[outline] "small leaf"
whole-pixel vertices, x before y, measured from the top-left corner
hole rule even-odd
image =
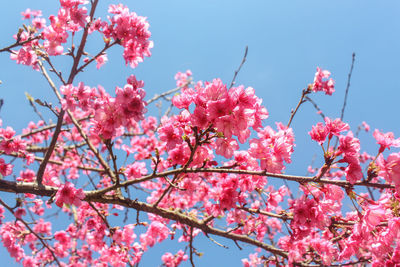
[[[27,92],[25,92],[25,95],[28,101],[33,102],[34,100],[34,98]]]

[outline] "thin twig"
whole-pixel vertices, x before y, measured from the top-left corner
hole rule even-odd
[[[350,86],[351,78],[353,70],[355,59],[355,54],[353,51],[352,56],[352,60],[350,70],[348,74],[347,84],[346,87],[344,100],[342,108],[341,113],[340,119],[343,120],[344,116],[345,110],[347,103],[348,94]],[[335,145],[334,148],[336,148],[338,144],[340,138],[336,137]]]
[[[235,80],[243,65],[246,61],[247,56],[248,52],[248,46],[246,46],[244,55],[242,60],[241,63],[238,68],[235,72],[233,78],[229,87],[230,88],[232,88],[235,83]]]
[[[96,55],[89,60],[77,69],[77,73],[81,72],[83,69],[95,60],[100,56],[104,54],[106,50],[110,48],[119,42],[116,41],[110,44],[107,43],[103,49]]]
[[[212,242],[221,247],[227,249],[229,249],[229,247],[222,244],[218,242],[207,234],[206,233],[206,237],[210,239]]]
[[[21,138],[25,138],[38,133],[52,129],[56,127],[58,125],[54,124],[51,124],[38,129],[32,130],[29,132],[25,134],[20,135]],[[86,120],[87,120],[93,117],[94,116],[88,116],[81,118],[76,121],[80,122]],[[64,126],[70,124],[64,122],[62,125]]]
[[[161,98],[176,92],[183,88],[188,86],[192,82],[190,78],[189,81],[185,83],[185,84],[178,87],[172,89],[160,94],[155,94],[150,100],[146,101],[147,103],[148,104],[149,104]]]
[[[311,103],[317,111],[318,114],[322,116],[320,117],[324,118],[322,119],[325,120],[325,116],[321,109],[319,107],[316,103],[316,102],[311,99],[310,97],[306,96],[305,95],[305,99]]]
[[[195,266],[193,259],[193,227],[190,227],[190,238],[189,242],[190,256],[190,262],[192,266],[192,267],[196,267]]]
[[[61,72],[57,71],[53,64],[52,63],[49,57],[44,57],[44,58],[47,62],[49,65],[51,69],[51,72],[54,72],[62,83],[64,84],[62,85],[66,85],[67,84],[63,77],[62,76]]]
[[[344,116],[344,114],[347,102],[348,94],[350,86],[351,78],[353,70],[355,59],[355,54],[353,51],[352,57],[352,61],[349,73],[348,74],[347,84],[345,94],[343,105],[342,107],[340,119],[343,120]]]

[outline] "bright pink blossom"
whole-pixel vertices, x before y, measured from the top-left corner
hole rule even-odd
[[[96,59],[96,68],[99,69],[108,61],[107,55],[105,53],[104,55],[98,56]]]
[[[4,159],[0,158],[0,174],[3,176],[7,176],[12,174],[13,165],[5,163]]]
[[[330,118],[326,117],[325,120],[326,127],[329,133],[329,138],[332,138],[332,135],[339,136],[341,132],[349,130],[349,126],[348,124],[343,122],[338,118],[332,121]]]
[[[394,135],[392,132],[384,133],[381,132],[377,129],[376,128],[373,134],[373,135],[377,142],[380,146],[379,151],[380,153],[384,151],[386,149],[390,149],[390,147],[400,147],[400,138],[396,139],[395,140]]]
[[[311,87],[312,91],[316,92],[321,91],[325,92],[325,94],[330,95],[335,91],[334,86],[334,80],[331,78],[329,78],[331,73],[327,70],[323,70],[317,67],[317,71],[315,75],[314,82]]]
[[[55,202],[58,206],[62,208],[63,204],[74,205],[78,207],[81,205],[81,200],[85,199],[85,195],[82,189],[75,189],[74,185],[69,182],[67,182],[61,186],[57,192],[55,198]]]
[[[179,266],[182,261],[186,261],[188,259],[188,255],[185,255],[184,251],[180,250],[174,255],[172,254],[168,252],[169,253],[165,253],[162,257],[162,260],[165,266],[168,267],[174,267]]]
[[[317,123],[317,125],[313,126],[312,125],[312,129],[309,133],[309,136],[310,134],[312,140],[316,141],[321,145],[325,142],[326,138],[327,137],[329,132],[328,131],[326,127],[321,123]]]

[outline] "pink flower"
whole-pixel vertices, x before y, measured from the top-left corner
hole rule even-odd
[[[126,177],[130,180],[133,179],[139,178],[147,174],[146,164],[143,162],[137,162],[137,161],[130,165],[127,165],[125,172]]]
[[[35,18],[34,20],[33,18],[32,25],[35,26],[36,29],[41,29],[45,27],[46,21],[44,18]]]
[[[189,70],[188,69],[185,73],[179,72],[175,75],[174,80],[175,78],[177,87],[180,87],[187,88],[187,85],[186,87],[182,87],[188,84],[191,81],[192,77],[192,72]]]
[[[12,60],[16,60],[17,64],[21,64],[29,66],[31,66],[36,70],[38,70],[38,65],[37,67],[38,61],[38,59],[36,54],[32,49],[32,48],[28,46],[25,46],[23,47],[17,51],[13,51],[10,55],[10,57]]]
[[[64,231],[58,231],[54,233],[54,237],[58,242],[59,240],[60,244],[67,248],[68,247],[72,244],[70,244],[71,239],[69,235]]]
[[[190,154],[190,150],[187,144],[185,143],[180,143],[182,144],[177,144],[174,148],[168,151],[169,157],[168,155],[168,159],[173,165],[182,164],[182,165],[186,163],[189,158]]]
[[[350,129],[349,125],[348,124],[343,122],[338,118],[332,121],[330,118],[326,117],[325,120],[326,127],[329,133],[329,138],[332,138],[332,135],[339,136],[342,131],[345,131]]]
[[[235,151],[240,148],[236,140],[232,139],[222,138],[218,138],[216,142],[216,151],[215,149],[216,154],[221,155],[228,159],[232,157],[234,152]]]
[[[370,126],[364,121],[362,122],[362,126],[363,126],[365,131],[368,132],[370,130]]]
[[[359,153],[360,149],[360,144],[359,139],[353,137],[353,135],[351,131],[347,134],[347,136],[340,135],[339,138],[339,142],[340,144],[336,153],[338,155],[343,153],[343,161],[347,162],[350,164],[355,164],[359,165],[360,159],[359,161],[360,155]]]
[[[75,6],[76,7],[71,8],[70,11],[70,17],[72,21],[82,27],[84,27],[86,23],[87,14],[87,10],[85,7],[81,8],[79,8]]]
[[[0,174],[3,176],[7,176],[11,174],[12,174],[13,165],[9,164],[6,164],[4,160],[5,159],[0,158]]]
[[[331,95],[335,91],[334,86],[334,80],[330,78],[330,72],[326,70],[323,70],[318,67],[317,66],[317,71],[315,75],[314,82],[312,86],[311,90],[315,92],[322,91],[326,93],[324,94]]]
[[[21,12],[21,14],[23,17],[23,19],[30,19],[32,15],[32,17],[37,17],[42,16],[42,11],[40,10],[32,10],[29,8],[28,8],[23,12]]]
[[[81,205],[81,200],[85,199],[85,195],[82,189],[75,189],[74,185],[70,182],[66,182],[65,184],[60,187],[56,194],[55,198],[55,202],[57,206],[62,207],[64,203],[65,204],[74,205],[78,207]]]
[[[134,69],[140,61],[141,63],[146,55],[148,58],[151,54],[150,50],[153,46],[153,42],[149,40],[151,34],[148,29],[149,25],[145,17],[138,16],[135,12],[130,12],[126,6],[121,4],[117,5],[109,5],[109,12],[115,15],[109,18],[111,24],[104,26],[102,31],[106,38],[112,38],[120,43],[124,48],[123,56],[127,65],[128,64]]]
[[[377,142],[380,146],[379,153],[382,153],[386,148],[390,149],[390,147],[400,147],[400,138],[396,139],[394,139],[394,135],[392,132],[384,133],[381,132],[377,129],[376,128],[373,134],[373,135]]]
[[[353,137],[353,135],[351,131],[347,134],[347,136],[340,135],[339,137],[339,141],[340,145],[339,144],[338,150],[342,153],[349,155],[357,154],[360,150],[360,143],[359,139]]]
[[[193,101],[195,93],[193,89],[189,88],[183,88],[182,91],[182,93],[177,95],[174,95],[172,99],[172,103],[178,108],[181,109],[183,108],[188,109],[190,105]]]
[[[368,206],[364,216],[364,219],[369,228],[373,228],[377,225],[383,220],[385,219],[385,210],[379,205],[371,205],[369,206]]]
[[[102,55],[96,58],[96,62],[97,62],[96,68],[99,69],[108,61],[107,55],[105,54]]]
[[[376,162],[380,169],[379,174],[380,175],[384,177],[389,183],[393,182],[396,186],[396,188],[400,188],[400,153],[393,153],[388,156],[386,160],[383,159],[383,156],[378,157],[377,161]]]
[[[293,132],[291,128],[287,128],[280,123],[277,123],[278,129],[279,130],[275,132],[269,125],[263,129],[259,130],[258,137],[259,135],[260,139],[251,139],[250,142],[249,154],[255,158],[260,159],[260,167],[269,172],[280,173],[284,168],[283,162],[291,163],[291,155],[294,150],[294,136]]]
[[[182,136],[183,132],[181,128],[179,127],[175,127],[172,123],[168,123],[161,127],[160,127],[158,131],[160,140],[166,142],[167,144],[167,148],[168,150],[172,149],[178,144],[182,143],[183,141]]]
[[[148,228],[146,233],[140,235],[140,241],[144,249],[147,249],[147,246],[153,247],[156,243],[157,242],[159,243],[166,239],[170,233],[170,231],[167,226],[166,226],[162,223],[158,221],[153,221]]]
[[[204,129],[208,126],[210,121],[207,116],[207,113],[204,107],[200,106],[196,106],[196,107],[192,115],[191,116],[191,121],[193,125],[199,127],[200,129]]]
[[[312,140],[316,141],[321,145],[325,142],[326,138],[328,135],[328,131],[326,127],[321,123],[317,123],[317,125],[313,126],[312,125],[312,129],[309,133],[309,136],[310,134]]]
[[[345,171],[346,173],[346,180],[350,182],[351,184],[355,184],[356,182],[361,180],[363,176],[362,171],[362,170],[359,164],[356,164],[350,163],[347,167]]]
[[[19,208],[14,212],[14,216],[17,218],[21,219],[23,215],[24,217],[26,214],[26,210],[23,208]]]
[[[163,255],[161,259],[166,267],[175,267],[179,266],[182,261],[186,261],[188,258],[187,254],[186,256],[184,252],[185,251],[180,250],[174,255],[168,252]]]
[[[256,267],[262,265],[262,258],[259,257],[257,252],[253,254],[249,254],[249,259],[242,259],[243,266],[246,267]]]

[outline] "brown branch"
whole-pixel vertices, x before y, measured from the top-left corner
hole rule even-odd
[[[280,219],[284,221],[291,220],[293,220],[293,216],[286,213],[279,214],[271,212],[264,211],[259,209],[254,209],[241,206],[236,206],[237,209],[240,209],[248,212],[252,214],[258,214],[276,218]],[[360,222],[355,221],[347,221],[337,220],[332,218],[331,225],[334,226],[339,227],[348,226],[352,226]],[[377,225],[378,226],[383,227],[388,225],[387,222],[382,222]]]
[[[342,180],[338,180],[320,179],[316,182],[315,177],[301,176],[290,175],[273,173],[269,173],[265,171],[259,171],[241,170],[235,169],[213,168],[190,168],[186,169],[182,168],[178,168],[178,169],[152,174],[133,180],[129,180],[122,183],[119,186],[115,185],[95,191],[93,194],[103,194],[110,191],[117,189],[119,187],[126,187],[130,185],[139,183],[157,178],[171,175],[175,175],[181,173],[227,173],[247,175],[255,175],[282,179],[299,182],[300,183],[313,183],[330,184],[339,186],[343,188],[351,188],[354,186],[361,186],[377,188],[383,189],[387,188],[391,189],[395,187],[390,184],[382,184],[366,182],[358,182],[353,185],[346,181]]]
[[[92,193],[94,191],[85,192],[86,197],[82,200],[86,201],[110,204],[114,204],[157,215],[201,230],[205,233],[220,236],[229,239],[239,241],[259,247],[274,254],[287,258],[287,253],[283,250],[251,238],[245,235],[241,235],[227,232],[210,226],[205,222],[191,217],[176,211],[171,211],[171,210],[153,206],[153,205],[138,201],[125,198],[120,198],[109,195],[96,195]],[[49,197],[53,195],[57,192],[58,188],[44,185],[42,187],[38,187],[35,183],[20,183],[4,180],[0,180],[0,191],[15,193],[29,193],[42,196],[47,196]]]
[[[40,166],[36,175],[37,183],[40,187],[42,185],[42,181],[46,166],[56,145],[58,137],[61,131],[62,121],[63,123],[63,117],[66,111],[62,110],[61,110],[59,114],[57,124],[51,142],[43,160],[40,165]]]
[[[10,50],[15,47],[24,45],[25,44],[41,38],[41,36],[36,36],[34,37],[28,38],[28,39],[22,42],[17,41],[13,44],[1,49],[0,48],[0,53],[3,52],[11,52],[9,53],[13,52]]]
[[[115,177],[114,176],[115,180],[113,182],[118,185],[120,184],[120,180],[118,172],[117,161],[116,163],[117,157],[114,155],[112,147],[113,145],[110,140],[107,140],[105,144],[109,152],[111,159],[112,160],[114,169]]]
[[[124,198],[116,198],[108,195],[104,195],[100,197],[96,197],[93,201],[97,201],[102,203],[117,204],[126,207],[131,208],[149,213],[155,214],[167,219],[173,220],[178,222],[201,230],[205,233],[219,236],[227,238],[227,239],[239,241],[259,247],[274,254],[287,258],[287,252],[283,250],[251,238],[245,235],[241,235],[232,233],[228,233],[225,231],[209,226],[198,220],[181,213],[158,207],[145,203]],[[90,199],[90,197],[88,196],[85,198]]]

